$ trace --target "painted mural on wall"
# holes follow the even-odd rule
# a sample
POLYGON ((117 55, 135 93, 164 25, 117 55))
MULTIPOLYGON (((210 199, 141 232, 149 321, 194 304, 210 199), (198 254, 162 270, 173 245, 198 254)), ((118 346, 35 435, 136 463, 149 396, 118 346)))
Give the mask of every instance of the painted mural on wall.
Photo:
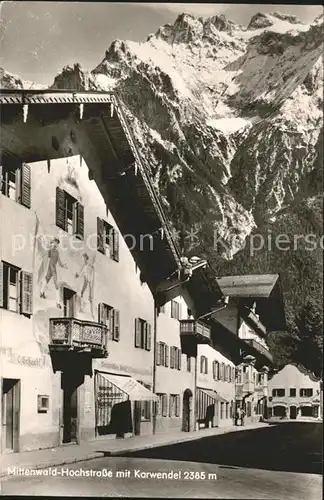
MULTIPOLYGON (((33 325, 35 338, 42 352, 48 350, 50 318, 58 318, 64 316, 72 316, 79 319, 96 321, 94 304, 95 268, 96 252, 86 248, 83 241, 78 240, 76 244, 70 244, 74 237, 59 228, 55 225, 47 223, 43 218, 41 213, 35 213, 35 223, 33 257, 34 281, 34 318, 33 325)), ((58 186, 71 193, 80 203, 82 199, 77 180, 77 175, 73 167, 68 166, 67 174, 59 180, 58 186)))

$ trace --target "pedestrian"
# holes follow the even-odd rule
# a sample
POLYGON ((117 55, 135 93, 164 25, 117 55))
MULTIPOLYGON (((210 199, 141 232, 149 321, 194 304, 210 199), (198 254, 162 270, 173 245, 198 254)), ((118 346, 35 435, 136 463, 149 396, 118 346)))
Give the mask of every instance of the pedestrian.
POLYGON ((239 407, 237 407, 235 414, 235 426, 238 426, 238 422, 240 419, 241 415, 241 411, 239 407))
POLYGON ((244 426, 244 422, 245 412, 243 408, 241 411, 241 418, 240 416, 241 420, 241 426, 244 426))

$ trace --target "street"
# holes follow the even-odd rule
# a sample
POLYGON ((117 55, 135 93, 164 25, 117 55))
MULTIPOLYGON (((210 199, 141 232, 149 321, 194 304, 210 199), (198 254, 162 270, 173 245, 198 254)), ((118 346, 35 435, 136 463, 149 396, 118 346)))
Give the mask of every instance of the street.
POLYGON ((312 424, 288 424, 224 435, 209 437, 190 442, 135 452, 128 456, 104 457, 79 463, 51 468, 52 476, 26 476, 21 473, 5 478, 2 483, 2 495, 25 495, 131 497, 151 497, 238 498, 292 500, 316 500, 321 497, 322 488, 321 465, 316 461, 321 460, 321 426, 312 424), (174 477, 162 478, 153 477, 157 473, 170 473, 174 477), (96 470, 100 474, 105 477, 96 477, 96 470), (299 454, 296 459, 297 449, 299 454))

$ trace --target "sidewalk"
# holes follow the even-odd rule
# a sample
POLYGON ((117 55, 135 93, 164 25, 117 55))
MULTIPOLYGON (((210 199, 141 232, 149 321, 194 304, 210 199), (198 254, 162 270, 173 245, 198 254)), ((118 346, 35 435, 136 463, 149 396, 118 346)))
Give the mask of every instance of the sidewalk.
POLYGON ((116 456, 129 452, 170 445, 188 441, 192 441, 211 436, 215 436, 229 433, 250 430, 269 426, 269 424, 263 423, 258 423, 239 427, 230 427, 206 429, 187 433, 181 432, 143 436, 138 436, 122 439, 106 439, 102 438, 77 445, 72 444, 50 449, 48 449, 6 454, 1 456, 1 462, 0 477, 7 476, 8 468, 16 467, 30 469, 40 469, 62 465, 99 458, 103 456, 116 456))

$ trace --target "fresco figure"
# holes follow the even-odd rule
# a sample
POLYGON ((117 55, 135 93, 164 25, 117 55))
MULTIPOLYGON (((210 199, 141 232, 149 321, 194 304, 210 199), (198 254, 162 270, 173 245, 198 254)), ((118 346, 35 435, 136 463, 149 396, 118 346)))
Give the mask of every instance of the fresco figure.
POLYGON ((58 247, 59 247, 60 241, 58 238, 54 237, 50 244, 49 248, 47 251, 48 265, 46 274, 42 284, 40 293, 40 297, 45 299, 46 295, 45 293, 47 289, 48 283, 53 279, 54 284, 56 291, 56 299, 57 307, 61 309, 62 308, 61 304, 60 291, 57 274, 57 265, 63 268, 67 269, 67 264, 63 264, 60 258, 58 247))
POLYGON ((83 283, 81 291, 81 306, 80 311, 83 312, 83 305, 82 307, 85 292, 88 290, 88 297, 92 318, 94 318, 93 303, 93 294, 95 273, 94 266, 94 260, 91 264, 87 252, 82 255, 83 259, 83 263, 79 272, 74 276, 77 278, 83 278, 83 283))

